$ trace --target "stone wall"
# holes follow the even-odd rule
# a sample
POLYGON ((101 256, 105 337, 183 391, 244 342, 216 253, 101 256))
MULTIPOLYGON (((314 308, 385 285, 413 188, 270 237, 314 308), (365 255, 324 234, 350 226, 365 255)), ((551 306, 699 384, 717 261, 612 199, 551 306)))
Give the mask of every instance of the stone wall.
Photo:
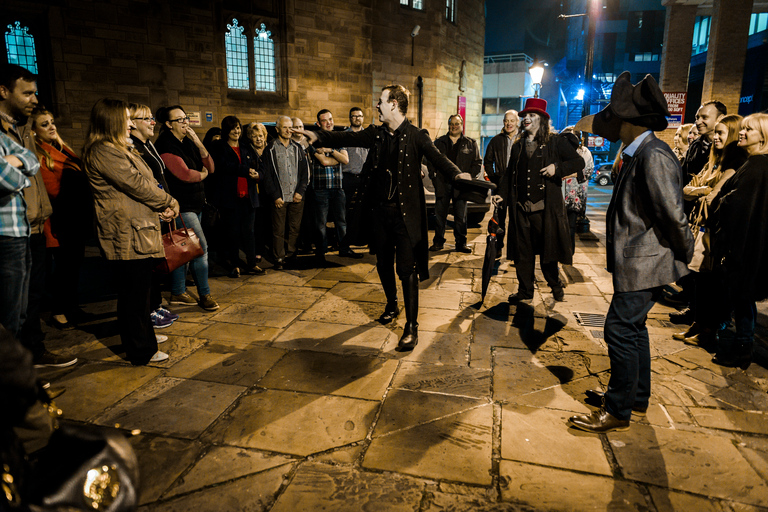
MULTIPOLYGON (((447 128, 447 116, 456 111, 457 95, 467 97, 467 135, 479 138, 483 72, 484 14, 483 0, 461 0, 455 25, 444 19, 444 0, 425 0, 424 12, 401 7, 398 0, 198 0, 155 2, 144 0, 51 0, 34 3, 6 0, 3 18, 11 17, 26 22, 36 17, 47 19, 48 34, 38 34, 38 44, 50 45, 50 64, 41 67, 41 73, 52 72, 52 104, 62 136, 76 148, 83 144, 90 108, 98 98, 113 97, 148 104, 153 110, 164 105, 179 103, 189 111, 200 111, 203 122, 197 131, 202 134, 227 115, 237 115, 244 123, 254 120, 272 122, 281 114, 301 117, 306 124, 314 122, 317 110, 330 108, 338 125, 346 125, 350 106, 362 106, 368 123, 375 118, 375 102, 382 86, 399 81, 413 92, 408 117, 415 122, 418 115, 417 75, 424 78, 423 126, 434 136, 447 128), (272 33, 283 65, 277 71, 280 94, 236 92, 227 89, 224 33, 234 17, 247 31, 264 22, 272 33), (414 63, 411 67, 411 30, 416 23, 422 27, 414 45, 414 63), (458 90, 461 64, 465 61, 466 91, 458 90), (213 113, 213 121, 206 122, 205 112, 213 113)), ((41 89, 48 84, 41 76, 41 89)))

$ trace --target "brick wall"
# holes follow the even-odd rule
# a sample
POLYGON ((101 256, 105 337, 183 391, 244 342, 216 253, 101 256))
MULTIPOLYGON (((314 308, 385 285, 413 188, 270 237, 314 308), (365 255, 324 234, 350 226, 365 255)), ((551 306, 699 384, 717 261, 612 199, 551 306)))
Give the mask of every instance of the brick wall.
POLYGON ((413 91, 408 117, 415 122, 418 114, 417 75, 424 77, 424 126, 436 137, 438 126, 445 130, 447 116, 456 110, 456 97, 461 94, 467 97, 467 135, 480 138, 484 28, 483 0, 460 1, 455 25, 444 19, 444 0, 425 0, 425 12, 399 7, 399 0, 232 0, 227 2, 200 0, 153 2, 146 0, 51 0, 34 3, 6 0, 3 10, 11 17, 45 16, 48 21, 52 70, 54 75, 53 107, 61 135, 76 149, 83 143, 91 107, 99 98, 112 97, 147 104, 153 109, 178 102, 188 111, 200 111, 202 119, 199 134, 218 124, 225 115, 237 115, 244 123, 256 120, 273 122, 281 114, 301 117, 308 124, 314 122, 317 110, 330 108, 338 125, 348 124, 347 116, 350 106, 362 106, 368 124, 375 116, 375 101, 382 86, 397 81, 413 91), (224 33, 233 16, 248 29, 265 21, 286 64, 278 72, 284 94, 233 94, 227 87, 224 33), (460 63, 466 60, 467 88, 462 94, 458 91, 460 63), (415 40, 414 66, 411 66, 411 29, 418 23, 422 28, 415 40), (213 122, 205 122, 205 112, 213 113, 213 122))

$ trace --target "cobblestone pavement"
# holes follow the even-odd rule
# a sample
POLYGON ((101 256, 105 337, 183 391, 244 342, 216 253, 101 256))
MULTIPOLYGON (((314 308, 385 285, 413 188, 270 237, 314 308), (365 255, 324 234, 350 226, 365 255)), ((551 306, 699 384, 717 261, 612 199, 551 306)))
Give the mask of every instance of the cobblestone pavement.
POLYGON ((565 303, 554 303, 539 273, 541 287, 531 307, 507 305, 507 295, 516 289, 513 266, 502 260, 484 303, 480 302, 480 280, 485 234, 479 227, 470 231, 471 255, 442 251, 431 258, 431 279, 421 285, 420 344, 411 354, 394 352, 405 318, 385 327, 375 322, 386 302, 370 254, 360 261, 329 257, 331 268, 279 271, 237 279, 213 277, 210 285, 222 308, 209 314, 196 307, 173 307, 182 318, 162 332, 171 338, 160 347, 171 355, 169 361, 136 368, 124 362, 116 331, 114 299, 92 302, 85 307, 98 318, 75 331, 47 331, 49 349, 81 358, 74 368, 44 374, 68 390, 57 401, 67 420, 143 431, 132 439, 141 464, 141 510, 152 511, 546 511, 768 511, 768 374, 764 349, 747 371, 717 367, 707 352, 671 339, 676 327, 667 320, 671 308, 657 303, 648 318, 653 360, 653 394, 646 418, 634 418, 629 432, 593 435, 566 427, 566 417, 594 409, 584 403, 584 390, 608 384, 609 364, 601 325, 581 326, 575 313, 606 314, 613 289, 605 269, 600 194, 595 193, 591 235, 578 240, 573 266, 562 269, 568 280, 565 303))

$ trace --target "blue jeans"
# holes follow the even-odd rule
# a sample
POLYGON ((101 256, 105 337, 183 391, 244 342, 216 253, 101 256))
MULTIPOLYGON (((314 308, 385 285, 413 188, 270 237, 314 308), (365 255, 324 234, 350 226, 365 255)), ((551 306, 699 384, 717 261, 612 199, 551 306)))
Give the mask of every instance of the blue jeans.
POLYGON ((747 300, 735 301, 733 311, 734 323, 736 334, 734 341, 739 344, 750 345, 754 342, 754 334, 756 314, 756 306, 755 302, 747 300))
POLYGON ((315 201, 315 216, 316 224, 319 234, 316 250, 316 254, 324 254, 327 250, 327 244, 326 227, 329 211, 333 217, 340 247, 346 235, 346 213, 345 209, 346 201, 344 190, 340 188, 338 189, 314 189, 315 201))
MULTIPOLYGON (((193 277, 197 287, 199 298, 210 293, 210 288, 208 282, 208 246, 200 221, 203 214, 192 212, 181 212, 180 215, 189 230, 193 230, 199 237, 204 254, 189 263, 193 277)), ((186 284, 187 264, 175 270, 171 273, 171 293, 175 295, 179 295, 186 292, 186 284)), ((177 219, 176 224, 179 229, 182 225, 181 220, 177 219)))
POLYGON ((26 317, 30 274, 31 270, 31 254, 29 244, 29 237, 18 237, 0 236, 0 288, 0 323, 16 338, 26 317))
POLYGON ((633 405, 647 406, 651 390, 651 361, 648 330, 645 324, 648 313, 655 303, 660 287, 647 290, 614 293, 605 322, 604 337, 608 347, 611 371, 611 375, 605 397, 605 409, 612 415, 621 420, 630 420, 633 405))

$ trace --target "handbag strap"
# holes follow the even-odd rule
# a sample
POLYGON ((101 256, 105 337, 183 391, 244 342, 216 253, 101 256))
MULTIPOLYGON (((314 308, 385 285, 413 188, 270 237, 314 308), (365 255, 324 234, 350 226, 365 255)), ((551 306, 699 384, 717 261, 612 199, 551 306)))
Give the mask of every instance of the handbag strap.
MULTIPOLYGON (((170 224, 170 228, 168 235, 172 244, 176 244, 173 237, 173 231, 174 233, 173 224, 175 220, 175 219, 172 220, 167 222, 170 224)), ((187 238, 191 238, 187 227, 181 214, 180 213, 178 219, 180 219, 182 223, 182 227, 185 233, 187 238)), ((163 222, 165 221, 160 221, 163 222)))

